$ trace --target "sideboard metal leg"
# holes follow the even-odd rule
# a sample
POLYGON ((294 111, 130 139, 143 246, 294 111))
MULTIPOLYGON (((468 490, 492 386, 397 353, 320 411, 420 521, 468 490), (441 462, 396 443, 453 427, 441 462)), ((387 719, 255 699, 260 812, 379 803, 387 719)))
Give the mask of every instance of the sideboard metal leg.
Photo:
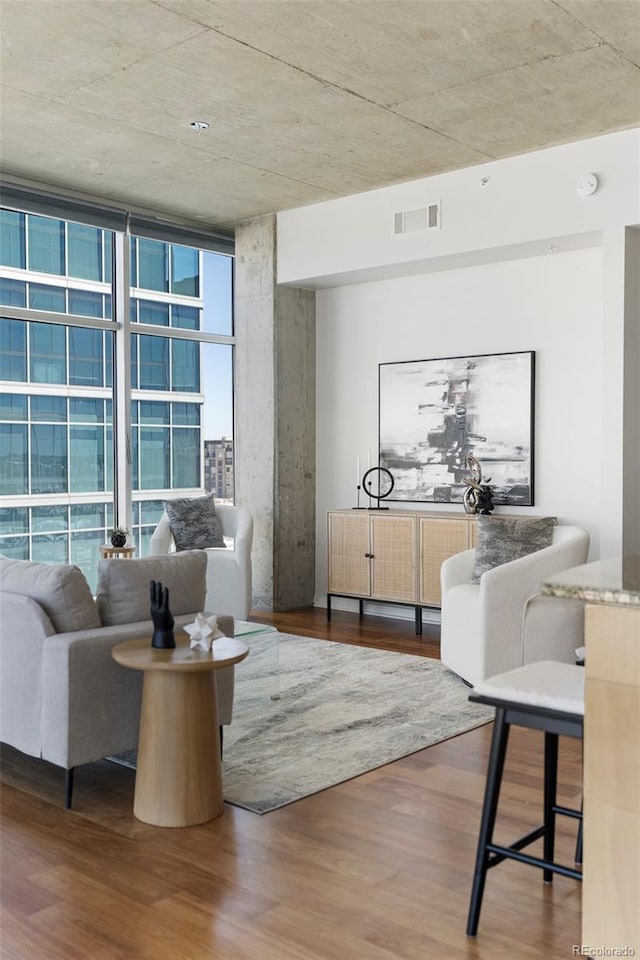
POLYGON ((415 629, 417 635, 421 636, 423 631, 422 624, 422 610, 420 606, 415 606, 415 629))
POLYGON ((362 621, 363 618, 364 612, 364 601, 361 599, 359 599, 359 617, 362 621))
POLYGON ((331 621, 331 594, 327 594, 327 621, 331 621))

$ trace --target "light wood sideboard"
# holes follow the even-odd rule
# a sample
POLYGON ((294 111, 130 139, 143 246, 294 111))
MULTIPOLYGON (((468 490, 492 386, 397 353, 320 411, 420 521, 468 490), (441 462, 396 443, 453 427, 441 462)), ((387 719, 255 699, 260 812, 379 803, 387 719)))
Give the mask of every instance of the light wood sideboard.
POLYGON ((440 584, 440 567, 445 558, 475 546, 475 515, 403 510, 364 509, 360 510, 336 510, 328 513, 328 571, 327 618, 331 619, 331 597, 336 596, 358 598, 361 617, 365 600, 414 606, 416 633, 422 633, 421 611, 423 607, 438 607, 441 601, 440 584))

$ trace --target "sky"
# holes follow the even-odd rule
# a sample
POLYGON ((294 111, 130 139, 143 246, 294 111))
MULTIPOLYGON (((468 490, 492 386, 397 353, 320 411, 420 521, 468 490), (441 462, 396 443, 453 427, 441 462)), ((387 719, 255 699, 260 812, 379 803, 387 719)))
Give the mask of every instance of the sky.
MULTIPOLYGON (((202 358, 203 380, 201 387, 206 399, 203 408, 203 439, 208 440, 233 435, 233 347, 225 344, 202 344, 202 358)), ((203 328, 206 332, 232 335, 232 286, 229 282, 229 276, 233 266, 233 258, 204 253, 203 289, 204 307, 203 328)))

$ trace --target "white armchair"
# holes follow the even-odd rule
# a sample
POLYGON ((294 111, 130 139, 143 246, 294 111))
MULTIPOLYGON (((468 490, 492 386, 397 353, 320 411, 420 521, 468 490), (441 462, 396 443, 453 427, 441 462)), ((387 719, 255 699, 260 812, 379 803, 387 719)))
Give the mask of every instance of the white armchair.
POLYGON ((486 571, 477 583, 470 583, 475 561, 475 550, 468 550, 450 557, 441 566, 441 662, 473 686, 485 679, 531 662, 546 660, 575 663, 575 649, 583 644, 583 606, 579 601, 551 599, 540 595, 542 583, 555 573, 587 562, 589 534, 578 526, 558 525, 554 530, 552 543, 549 547, 486 571))
MULTIPOLYGON (((252 575, 251 554, 253 534, 253 518, 246 509, 230 504, 216 503, 216 511, 227 546, 207 548, 207 590, 204 608, 210 612, 231 615, 240 620, 246 620, 250 614, 252 593, 252 575)), ((175 548, 167 514, 164 513, 150 540, 150 555, 167 554, 175 548)))

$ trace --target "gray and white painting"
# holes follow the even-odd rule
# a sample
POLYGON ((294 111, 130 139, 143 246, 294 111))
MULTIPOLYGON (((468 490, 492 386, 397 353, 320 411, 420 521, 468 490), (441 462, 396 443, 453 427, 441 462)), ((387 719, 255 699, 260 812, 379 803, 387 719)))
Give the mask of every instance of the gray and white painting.
POLYGON ((462 503, 465 488, 463 477, 469 475, 464 461, 471 452, 481 464, 484 482, 489 482, 494 492, 494 503, 521 506, 533 504, 532 434, 533 428, 534 352, 498 354, 379 364, 379 463, 393 474, 395 486, 390 500, 462 503))

